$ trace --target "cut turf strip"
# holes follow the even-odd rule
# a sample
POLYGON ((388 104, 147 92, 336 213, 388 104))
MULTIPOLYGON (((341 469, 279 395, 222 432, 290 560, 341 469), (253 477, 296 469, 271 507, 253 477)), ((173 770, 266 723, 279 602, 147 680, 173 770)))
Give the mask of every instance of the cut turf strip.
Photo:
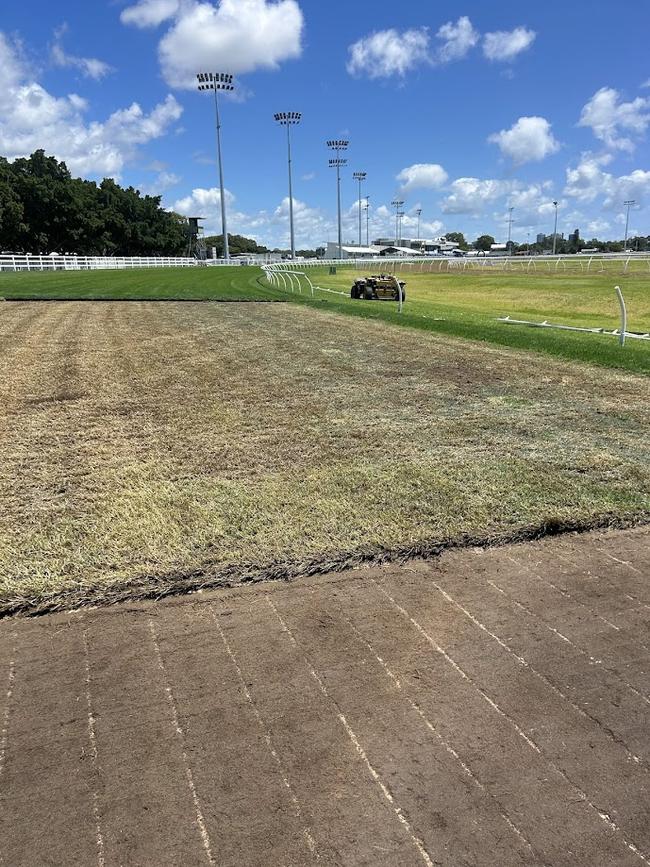
POLYGON ((498 548, 448 551, 435 560, 300 578, 291 586, 281 582, 32 618, 7 618, 0 623, 0 716, 4 761, 0 785, 0 863, 21 867, 53 862, 103 866, 266 867, 271 864, 419 867, 430 865, 584 867, 646 867, 650 862, 650 706, 629 689, 650 662, 642 646, 648 635, 626 577, 641 571, 650 551, 650 529, 570 535, 498 548), (595 654, 600 646, 607 650, 607 668, 595 654), (608 561, 615 567, 603 578, 596 577, 608 561))

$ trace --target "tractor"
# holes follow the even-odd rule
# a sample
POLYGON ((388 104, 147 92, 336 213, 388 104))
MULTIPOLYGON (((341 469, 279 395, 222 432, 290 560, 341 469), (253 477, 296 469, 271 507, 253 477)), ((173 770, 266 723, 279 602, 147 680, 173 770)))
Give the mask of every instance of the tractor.
POLYGON ((388 300, 399 301, 401 287, 402 302, 406 299, 405 286, 405 282, 399 280, 393 275, 382 274, 369 276, 355 280, 351 289, 351 299, 378 300, 388 300))

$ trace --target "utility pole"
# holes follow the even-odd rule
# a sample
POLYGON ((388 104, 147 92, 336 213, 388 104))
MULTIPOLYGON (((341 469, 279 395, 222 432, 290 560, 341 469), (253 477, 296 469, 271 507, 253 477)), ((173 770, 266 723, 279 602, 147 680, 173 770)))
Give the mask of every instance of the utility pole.
POLYGON ((293 206, 292 181, 292 159, 290 129, 292 125, 298 125, 301 120, 301 113, 295 112, 283 112, 274 114, 274 119, 281 125, 285 125, 287 129, 288 163, 289 193, 290 242, 292 262, 296 258, 295 249, 294 215, 293 206))
POLYGON ((362 182, 367 178, 367 172, 353 172, 353 178, 358 181, 359 186, 358 207, 358 216, 359 220, 358 233, 358 244, 361 248, 361 240, 362 230, 361 226, 362 216, 362 207, 361 202, 362 198, 361 193, 362 182))
POLYGON ((338 216, 338 258, 342 260, 342 232, 341 201, 340 168, 347 165, 347 159, 339 157, 340 152, 347 150, 349 144, 349 140, 327 140, 327 147, 336 152, 336 158, 329 159, 329 167, 336 168, 337 178, 337 194, 338 216))
POLYGON ((514 210, 514 206, 510 206, 508 209, 509 213, 508 226, 508 238, 507 247, 509 255, 512 255, 512 250, 511 246, 512 242, 511 240, 512 230, 512 225, 514 221, 512 214, 514 210))
POLYGON ((554 256, 556 254, 557 238, 558 211, 558 201, 553 200, 553 204, 555 209, 555 217, 553 239, 553 245, 552 252, 554 256))
POLYGON ((400 208, 404 205, 404 201, 395 199, 391 203, 396 209, 396 219, 395 242, 396 246, 399 246, 400 238, 400 208))
POLYGON ((365 199, 366 203, 365 205, 366 217, 366 246, 370 247, 369 242, 369 201, 370 197, 366 195, 365 199))
POLYGON ((214 98, 216 117, 216 130, 220 188, 220 196, 222 223, 223 247, 223 256, 226 261, 230 260, 229 251, 226 213, 225 194, 221 142, 221 125, 219 108, 218 91, 234 91, 233 75, 225 73, 211 73, 198 73, 197 78, 199 82, 198 87, 199 91, 210 90, 214 92, 214 98))
POLYGON ((628 234, 629 224, 629 220, 630 208, 637 202, 634 200, 628 200, 623 203, 627 209, 626 215, 625 234, 623 252, 625 252, 627 247, 628 234))

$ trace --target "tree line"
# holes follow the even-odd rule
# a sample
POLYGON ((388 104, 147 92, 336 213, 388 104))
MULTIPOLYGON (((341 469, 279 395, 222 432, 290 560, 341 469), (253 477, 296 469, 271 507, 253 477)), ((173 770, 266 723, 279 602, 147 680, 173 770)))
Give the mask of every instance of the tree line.
POLYGON ((38 254, 55 253, 71 253, 83 255, 122 255, 129 256, 162 255, 182 255, 187 248, 188 226, 186 218, 161 208, 161 196, 143 195, 133 187, 123 188, 110 178, 99 183, 72 177, 65 163, 45 154, 44 150, 38 150, 28 158, 20 158, 11 162, 0 156, 0 251, 38 254))
MULTIPOLYGON (((572 235, 568 238, 557 238, 555 246, 556 254, 563 255, 581 252, 585 249, 593 249, 599 252, 608 253, 622 252, 624 248, 624 240, 614 240, 602 241, 596 238, 586 240, 572 235)), ((494 237, 488 234, 482 235, 470 244, 465 239, 463 234, 458 232, 451 232, 445 236, 448 240, 458 242, 462 250, 468 250, 472 247, 478 250, 488 252, 496 242, 494 237)), ((546 236, 544 243, 519 243, 511 241, 510 246, 513 253, 536 254, 551 253, 553 245, 552 236, 546 236)), ((628 238, 626 250, 640 252, 650 251, 650 236, 637 236, 628 238)))

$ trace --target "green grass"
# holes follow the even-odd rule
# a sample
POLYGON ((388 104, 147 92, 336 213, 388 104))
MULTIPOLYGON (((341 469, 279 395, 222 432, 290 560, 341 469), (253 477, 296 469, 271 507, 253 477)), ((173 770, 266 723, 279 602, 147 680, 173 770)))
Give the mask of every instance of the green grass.
MULTIPOLYGON (((625 295, 628 309, 628 330, 650 331, 650 276, 570 273, 451 273, 418 273, 405 266, 399 276, 406 281, 407 300, 401 315, 397 312, 397 305, 391 302, 356 301, 328 292, 316 292, 314 299, 307 295, 293 296, 295 300, 351 315, 381 320, 408 327, 545 353, 572 360, 650 374, 650 344, 629 339, 622 350, 616 337, 503 324, 497 318, 508 315, 513 318, 590 327, 616 328, 619 324, 619 311, 614 285, 620 285, 625 295)), ((373 265, 362 271, 343 266, 332 276, 326 268, 310 269, 308 273, 313 283, 324 288, 347 293, 354 277, 373 272, 373 265)))
POLYGON ((274 290, 259 279, 261 272, 259 268, 239 267, 169 268, 105 271, 30 272, 0 273, 0 298, 19 300, 103 300, 264 301, 286 300, 286 294, 274 290))
MULTIPOLYGON (((635 269, 623 275, 621 262, 605 262, 606 270, 585 272, 585 261, 572 263, 570 270, 527 272, 523 269, 486 273, 478 270, 418 273, 420 266, 403 266, 402 277, 406 280, 408 300, 400 316, 394 303, 353 301, 346 295, 355 276, 378 268, 371 264, 364 272, 344 265, 332 276, 327 268, 311 268, 307 271, 315 285, 346 293, 345 297, 327 292, 300 295, 270 288, 257 267, 112 271, 0 274, 0 296, 8 299, 109 300, 287 300, 353 316, 379 320, 416 329, 549 354, 566 359, 650 374, 650 344, 630 339, 622 350, 615 337, 508 325, 496 321, 500 316, 594 327, 616 328, 619 321, 614 285, 621 285, 628 304, 628 330, 650 331, 650 273, 646 274, 647 262, 633 262, 635 269)), ((439 263, 426 263, 436 269, 439 263)))

